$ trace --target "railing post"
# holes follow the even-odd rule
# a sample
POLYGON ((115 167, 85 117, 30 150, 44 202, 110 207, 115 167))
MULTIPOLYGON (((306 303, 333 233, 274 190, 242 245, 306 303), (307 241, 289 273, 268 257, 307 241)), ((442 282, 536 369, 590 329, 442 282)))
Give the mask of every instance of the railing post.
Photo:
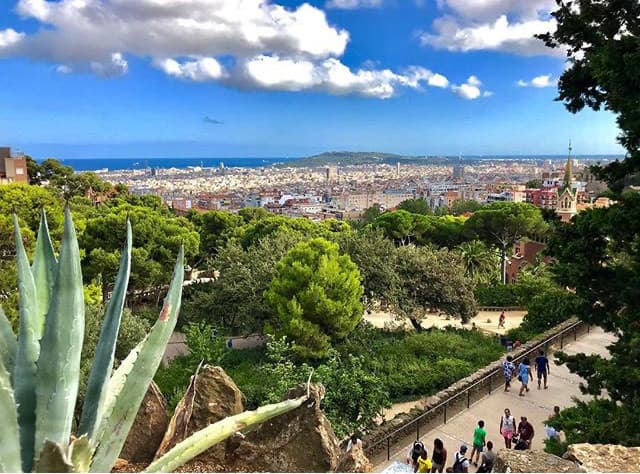
POLYGON ((419 419, 416 423, 417 427, 416 438, 416 440, 419 440, 420 438, 419 419))
POLYGON ((577 326, 574 330, 574 341, 577 341, 577 329, 578 331, 577 326))
POLYGON ((467 389, 467 409, 471 408, 470 407, 470 391, 471 390, 467 389))
POLYGON ((444 424, 448 423, 447 422, 447 404, 445 401, 444 408, 444 424))
POLYGON ((560 339, 561 339, 560 342, 560 349, 563 349, 564 336, 562 332, 560 339))
POLYGON ((590 324, 587 324, 587 334, 591 333, 590 332, 590 324))
POLYGON ((492 377, 490 374, 489 379, 489 395, 491 394, 492 390, 492 377))

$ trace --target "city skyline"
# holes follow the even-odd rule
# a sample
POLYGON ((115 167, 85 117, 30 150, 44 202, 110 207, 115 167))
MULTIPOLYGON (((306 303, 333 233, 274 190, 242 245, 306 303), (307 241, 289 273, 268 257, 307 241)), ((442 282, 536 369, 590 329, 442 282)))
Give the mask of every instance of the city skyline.
POLYGON ((0 17, 0 103, 0 140, 39 158, 55 156, 63 159, 125 157, 298 157, 334 150, 386 151, 409 155, 563 155, 571 137, 576 155, 623 153, 616 143, 617 128, 612 114, 587 112, 571 116, 557 100, 556 82, 565 67, 562 52, 548 49, 531 35, 554 28, 550 14, 554 1, 476 0, 427 0, 420 2, 381 0, 280 1, 275 2, 208 0, 168 0, 161 6, 149 0, 67 1, 13 0, 3 7, 0 17))

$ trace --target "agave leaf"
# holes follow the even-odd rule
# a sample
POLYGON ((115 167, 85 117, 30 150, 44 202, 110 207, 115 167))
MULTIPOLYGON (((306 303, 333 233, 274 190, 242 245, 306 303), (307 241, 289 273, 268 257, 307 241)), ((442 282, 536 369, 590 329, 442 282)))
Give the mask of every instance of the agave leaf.
POLYGON ((0 430, 0 472, 18 472, 22 470, 20 450, 20 434, 18 424, 18 418, 13 390, 11 386, 10 375, 4 365, 2 360, 0 360, 0 420, 2 420, 2 427, 0 430))
POLYGON ((67 206, 65 210, 64 230, 56 279, 49 309, 46 318, 45 327, 38 364, 35 449, 39 452, 46 440, 66 446, 69 442, 79 382, 80 360, 84 334, 84 297, 78 244, 70 210, 67 206))
POLYGON ((179 443, 160 458, 149 465, 144 472, 171 472, 219 442, 231 436, 237 432, 252 428, 273 418, 299 407, 309 398, 305 395, 298 398, 264 406, 252 411, 247 411, 221 420, 195 433, 185 440, 179 443))
POLYGON ((14 364, 17 347, 17 340, 10 323, 7 318, 1 306, 0 307, 0 363, 2 363, 7 371, 11 374, 14 364))
POLYGON ((37 337, 40 339, 44 330, 44 324, 45 318, 50 302, 51 295, 56 277, 57 263, 50 237, 45 211, 42 210, 33 263, 31 268, 36 286, 39 322, 37 337))
POLYGON ((73 468, 72 463, 64 447, 60 444, 49 441, 46 441, 43 446, 38 457, 35 468, 35 472, 44 473, 69 473, 73 472, 73 468))
POLYGON ((109 384, 109 402, 105 404, 105 409, 94 441, 96 448, 93 462, 91 472, 109 472, 116 461, 150 383, 161 361, 168 342, 176 324, 181 302, 182 287, 184 276, 184 251, 181 246, 171 284, 159 317, 147 337, 134 349, 135 353, 123 361, 124 369, 116 371, 109 384))
POLYGON ((19 297, 19 312, 20 318, 18 344, 15 359, 15 365, 12 375, 16 402, 18 409, 18 420, 20 428, 20 441, 22 466, 23 472, 30 472, 32 467, 34 455, 34 443, 36 416, 36 364, 38 360, 40 349, 38 334, 39 321, 38 316, 37 294, 34 280, 22 240, 17 217, 14 213, 13 217, 16 245, 19 297))
POLYGON ((102 414, 107 391, 107 386, 113 367, 117 339, 126 296, 131 266, 132 232, 130 222, 127 220, 127 229, 126 242, 122 253, 119 270, 112 295, 106 309, 104 321, 101 329, 99 341, 96 347, 95 354, 89 378, 79 428, 79 433, 86 434, 91 437, 102 414))

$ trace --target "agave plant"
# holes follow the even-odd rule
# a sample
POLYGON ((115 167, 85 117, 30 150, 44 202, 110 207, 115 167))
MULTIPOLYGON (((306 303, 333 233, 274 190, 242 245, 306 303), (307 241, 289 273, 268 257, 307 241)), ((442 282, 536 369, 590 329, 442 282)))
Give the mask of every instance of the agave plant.
MULTIPOLYGON (((47 227, 46 214, 42 213, 33 262, 30 266, 22 241, 17 219, 14 215, 19 295, 19 333, 17 339, 0 307, 0 419, 4 421, 0 433, 0 472, 110 472, 122 448, 149 385, 161 361, 166 346, 175 326, 180 307, 184 269, 183 248, 179 252, 170 286, 158 319, 150 331, 114 372, 114 353, 130 275, 132 238, 131 225, 127 222, 126 240, 111 299, 108 303, 88 382, 88 386, 76 435, 71 434, 79 384, 80 360, 84 331, 84 301, 79 248, 69 207, 65 211, 64 228, 59 258, 56 258, 47 227)), ((230 417, 207 427, 178 444, 149 466, 147 472, 169 472, 238 431, 250 429, 269 419, 299 407, 307 399, 308 395, 230 417)))

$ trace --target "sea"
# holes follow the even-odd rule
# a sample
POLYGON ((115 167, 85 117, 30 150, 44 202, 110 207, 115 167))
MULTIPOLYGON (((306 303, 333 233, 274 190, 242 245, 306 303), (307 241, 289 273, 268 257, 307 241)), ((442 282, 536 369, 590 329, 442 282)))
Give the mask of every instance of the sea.
POLYGON ((172 168, 205 167, 220 167, 222 163, 226 167, 263 167, 298 159, 296 158, 272 157, 274 158, 147 158, 126 158, 92 159, 88 158, 59 160, 65 165, 70 166, 76 171, 119 170, 130 170, 150 168, 159 168, 163 169, 172 168))
MULTIPOLYGON (((298 160, 298 157, 241 158, 231 157, 227 158, 98 158, 94 159, 90 158, 58 159, 64 164, 72 167, 75 171, 128 170, 155 168, 165 169, 170 168, 209 167, 218 168, 222 163, 226 167, 264 167, 298 160)), ((474 163, 488 160, 493 161, 550 161, 566 160, 566 156, 556 155, 541 156, 467 156, 462 158, 456 157, 436 157, 436 161, 444 159, 450 164, 463 163, 469 165, 474 163)), ((612 155, 576 155, 574 159, 589 161, 607 161, 624 158, 622 156, 612 155)), ((429 157, 424 162, 429 163, 429 157)))

